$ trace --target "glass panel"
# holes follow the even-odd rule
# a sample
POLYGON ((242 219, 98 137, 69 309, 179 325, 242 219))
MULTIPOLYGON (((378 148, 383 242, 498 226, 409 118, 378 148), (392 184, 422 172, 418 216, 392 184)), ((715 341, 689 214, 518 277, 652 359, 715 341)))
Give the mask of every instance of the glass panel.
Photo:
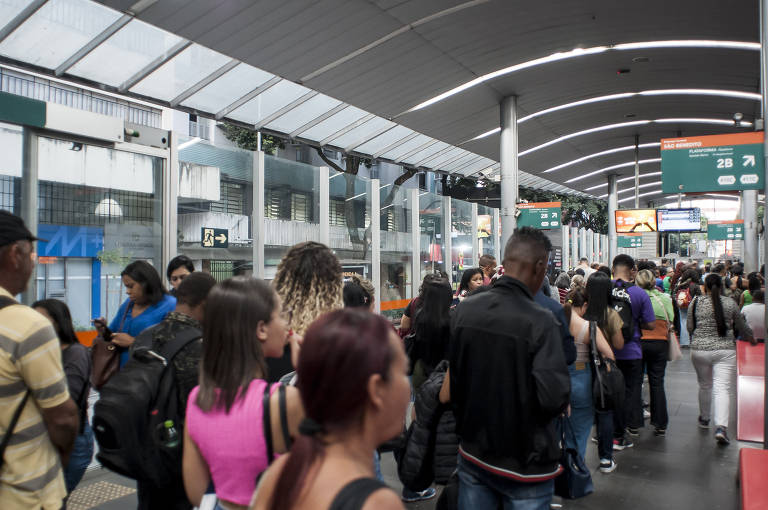
POLYGON ((274 75, 245 64, 240 64, 181 103, 185 106, 212 113, 218 112, 274 77, 274 75))
POLYGON ((444 214, 442 203, 443 196, 428 192, 421 192, 419 196, 420 218, 420 248, 421 274, 418 281, 422 281, 426 274, 437 272, 445 272, 443 233, 444 228, 443 224, 444 214))
POLYGON ((29 4, 28 0, 0 0, 0 27, 4 27, 18 15, 29 4))
POLYGON ((155 71, 135 86, 130 89, 132 92, 169 101, 230 61, 228 57, 199 45, 194 44, 155 71))
POLYGON ((266 118, 310 91, 306 88, 287 80, 282 80, 258 96, 252 99, 236 110, 228 115, 233 119, 238 120, 252 124, 256 124, 262 119, 266 118))
POLYGON ((403 126, 396 126, 364 144, 354 148, 355 151, 365 154, 374 154, 394 143, 414 133, 413 131, 403 126))
POLYGON ((394 160, 409 152, 414 150, 432 140, 431 138, 425 135, 418 135, 412 139, 397 146, 380 156, 385 159, 394 160))
POLYGON ((0 54, 35 65, 52 69, 57 67, 120 17, 120 13, 96 3, 85 0, 50 0, 4 40, 0 45, 0 54))
POLYGON ((292 246, 303 241, 320 241, 319 222, 319 182, 320 176, 319 169, 313 166, 266 155, 265 163, 265 278, 269 280, 274 278, 279 262, 292 246))
POLYGON ((366 112, 358 108, 351 106, 347 106, 346 108, 302 133, 298 136, 309 140, 320 141, 332 135, 347 126, 366 116, 366 112))
POLYGON ((253 237, 251 221, 253 210, 253 152, 232 147, 216 147, 204 142, 189 143, 179 151, 178 252, 192 258, 196 268, 209 272, 220 281, 235 275, 251 275, 253 259, 253 237), (225 233, 229 247, 203 246, 203 229, 224 229, 226 232, 213 232, 217 235, 225 233))
POLYGON ((87 55, 67 72, 71 74, 117 87, 124 83, 150 63, 182 40, 182 38, 138 20, 134 19, 87 55))
POLYGON ((357 145, 358 144, 382 129, 391 127, 396 124, 380 117, 376 117, 359 126, 347 133, 328 142, 340 148, 344 148, 357 145))
POLYGON ((266 128, 285 133, 290 133, 298 128, 339 105, 341 101, 319 94, 265 126, 266 128))
POLYGON ((55 297, 66 302, 72 311, 76 326, 90 330, 89 319, 102 316, 111 321, 125 298, 120 273, 129 262, 140 259, 150 262, 161 275, 165 272, 161 265, 162 225, 162 182, 165 159, 45 137, 38 137, 39 203, 39 235, 50 242, 39 243, 38 298, 55 297))
POLYGON ((495 256, 499 233, 498 225, 493 221, 494 217, 494 208, 478 204, 478 221, 477 232, 478 252, 479 256, 488 255, 495 256))
POLYGON ((22 166, 22 128, 8 124, 0 123, 0 152, 3 156, 0 160, 0 209, 7 210, 17 215, 21 214, 21 188, 22 166))
POLYGON ((380 268, 381 280, 381 313, 394 322, 399 321, 407 304, 412 297, 412 240, 410 232, 412 210, 407 198, 409 190, 400 186, 394 187, 390 185, 380 188, 380 238, 381 260, 380 268))
POLYGON ((449 172, 453 172, 479 159, 478 155, 471 153, 467 153, 466 155, 452 162, 441 167, 442 170, 449 172))
POLYGON ((404 162, 410 164, 417 164, 421 161, 434 155, 443 150, 447 149, 449 146, 449 144, 442 142, 438 142, 430 146, 405 159, 404 162))
POLYGON ((474 174, 479 171, 491 168, 494 163, 493 161, 487 158, 481 158, 470 164, 461 166, 456 172, 460 174, 465 176, 474 174))
POLYGON ((448 162, 463 155, 464 155, 468 152, 464 150, 457 147, 451 150, 450 150, 443 154, 438 156, 431 160, 424 163, 424 166, 431 168, 440 169, 444 163, 448 162))
POLYGON ((342 265, 344 273, 356 273, 368 279, 372 279, 371 271, 372 251, 370 230, 371 206, 371 181, 367 179, 350 174, 330 171, 329 183, 330 195, 330 246, 336 253, 342 265))
POLYGON ((452 250, 451 263, 453 274, 454 289, 458 289, 464 270, 469 268, 478 267, 478 263, 472 258, 472 244, 475 234, 472 222, 472 204, 460 200, 452 199, 451 228, 452 243, 451 246, 452 250))

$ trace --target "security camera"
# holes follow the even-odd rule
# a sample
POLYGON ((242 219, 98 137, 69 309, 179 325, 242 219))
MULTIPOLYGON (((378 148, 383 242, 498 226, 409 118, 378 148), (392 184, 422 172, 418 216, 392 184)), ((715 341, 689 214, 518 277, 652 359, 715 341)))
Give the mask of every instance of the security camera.
POLYGON ((740 126, 743 119, 743 114, 739 112, 735 112, 733 116, 733 119, 736 126, 740 126))

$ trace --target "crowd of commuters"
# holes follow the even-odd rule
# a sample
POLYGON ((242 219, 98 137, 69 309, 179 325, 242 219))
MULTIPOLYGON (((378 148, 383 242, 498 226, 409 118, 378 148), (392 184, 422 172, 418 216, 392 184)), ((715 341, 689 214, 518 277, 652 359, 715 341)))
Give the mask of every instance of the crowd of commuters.
MULTIPOLYGON (((128 296, 114 316, 93 321, 100 337, 114 345, 121 369, 100 389, 101 399, 121 386, 124 373, 155 370, 164 388, 172 388, 173 419, 162 422, 162 449, 173 464, 164 482, 137 475, 139 509, 401 509, 405 502, 435 497, 434 483, 447 485, 437 506, 470 509, 549 508, 557 480, 563 473, 561 437, 583 459, 594 427, 601 473, 617 469, 615 453, 631 447, 644 423, 642 384, 647 374, 650 423, 656 436, 664 436, 670 423, 663 379, 674 346, 689 345, 699 384, 699 427, 714 425, 716 442, 728 445, 729 407, 734 394, 735 340, 764 340, 764 294, 762 277, 718 264, 705 268, 679 263, 674 269, 618 254, 609 268, 582 259, 573 272, 547 276, 551 243, 541 231, 523 226, 510 236, 499 267, 491 256, 482 256, 479 267, 465 270, 455 292, 445 274, 427 274, 397 328, 376 312, 375 289, 365 277, 353 276, 344 281, 339 260, 327 246, 313 242, 299 243, 286 253, 271 284, 244 275, 217 282, 182 255, 172 260, 165 273, 172 290, 167 291, 157 270, 146 261, 131 262, 120 275, 128 296), (380 473, 380 450, 394 450, 404 491, 399 495, 388 488, 380 473), (414 413, 406 412, 415 397, 414 413)), ((17 434, 4 452, 0 494, 3 508, 60 509, 92 460, 95 441, 111 440, 102 422, 92 430, 87 411, 95 360, 76 336, 66 304, 49 298, 25 308, 13 298, 26 289, 34 264, 34 237, 20 219, 2 210, 0 214, 0 318, 3 327, 0 362, 6 411, 0 413, 0 425, 7 435, 17 434)), ((150 414, 172 412, 155 407, 150 414)))

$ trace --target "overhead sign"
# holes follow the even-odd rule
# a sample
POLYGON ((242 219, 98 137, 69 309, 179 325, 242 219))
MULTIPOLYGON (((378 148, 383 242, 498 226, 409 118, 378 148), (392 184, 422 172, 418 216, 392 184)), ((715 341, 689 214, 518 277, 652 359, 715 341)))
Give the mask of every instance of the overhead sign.
POLYGON ((228 229, 201 227, 201 237, 202 241, 201 243, 203 247, 222 248, 228 248, 228 229))
POLYGON ((42 240, 46 238, 47 242, 39 241, 37 251, 38 255, 42 257, 72 257, 95 258, 104 246, 104 231, 101 227, 56 225, 50 224, 38 224, 38 235, 42 240))
POLYGON ((744 239, 744 220, 733 220, 731 221, 708 221, 707 236, 708 240, 737 240, 744 239))
POLYGON ((624 209, 616 211, 615 215, 616 233, 651 232, 657 231, 657 222, 655 209, 624 209))
POLYGON ((529 226, 539 229, 555 229, 561 227, 561 202, 542 202, 538 203, 523 203, 516 205, 520 214, 517 219, 517 227, 529 226))
POLYGON ((682 138, 661 139, 662 192, 667 193, 694 192, 712 192, 728 190, 742 190, 763 189, 764 160, 763 141, 763 132, 742 133, 682 138))
POLYGON ((642 234, 626 234, 622 235, 618 235, 618 242, 617 246, 620 248, 638 248, 642 247, 642 234))

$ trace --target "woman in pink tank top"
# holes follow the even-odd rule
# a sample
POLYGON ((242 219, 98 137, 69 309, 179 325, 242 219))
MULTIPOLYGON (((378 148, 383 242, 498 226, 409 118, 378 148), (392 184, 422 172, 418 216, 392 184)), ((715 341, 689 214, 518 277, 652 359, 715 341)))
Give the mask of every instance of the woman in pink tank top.
MULTIPOLYGON (((247 507, 259 476, 267 467, 270 461, 262 423, 264 394, 267 390, 265 357, 281 357, 288 335, 288 314, 283 311, 280 299, 271 287, 262 281, 251 278, 236 277, 217 284, 207 298, 205 321, 203 325, 203 350, 200 385, 192 391, 188 400, 184 438, 183 473, 186 492, 192 504, 198 507, 207 488, 213 480, 219 507, 229 510, 239 510, 247 507)), ((288 429, 291 436, 295 436, 304 413, 296 388, 286 388, 286 401, 288 429)), ((270 398, 273 452, 286 452, 287 439, 281 432, 277 396, 270 398)), ((279 386, 274 384, 269 390, 272 395, 279 386)))

